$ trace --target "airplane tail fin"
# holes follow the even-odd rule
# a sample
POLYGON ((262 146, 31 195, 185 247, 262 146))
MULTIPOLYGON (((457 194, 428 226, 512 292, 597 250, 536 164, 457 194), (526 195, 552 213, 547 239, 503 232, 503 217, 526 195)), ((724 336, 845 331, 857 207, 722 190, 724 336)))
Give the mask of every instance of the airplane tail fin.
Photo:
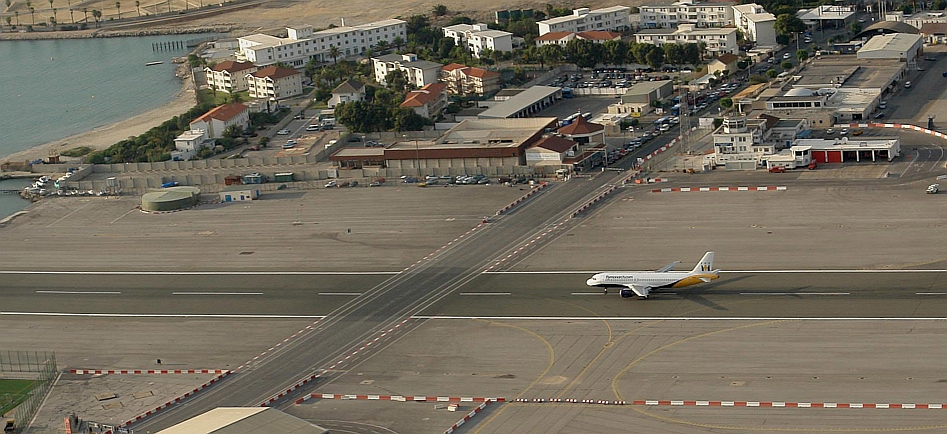
POLYGON ((720 270, 714 270, 713 268, 714 252, 706 252, 705 254, 692 271, 692 273, 709 273, 714 272, 720 270))

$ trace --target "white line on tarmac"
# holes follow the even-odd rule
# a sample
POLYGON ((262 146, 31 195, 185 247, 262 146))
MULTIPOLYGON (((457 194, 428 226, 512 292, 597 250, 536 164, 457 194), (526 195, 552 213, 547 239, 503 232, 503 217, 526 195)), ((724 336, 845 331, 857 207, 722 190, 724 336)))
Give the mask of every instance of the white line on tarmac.
POLYGON ((510 292, 462 292, 458 294, 461 296, 508 296, 513 294, 510 292))
POLYGON ((317 295, 324 296, 359 296, 363 294, 359 292, 358 292, 321 292, 317 295))
POLYGON ((211 275, 259 275, 263 276, 276 275, 393 275, 400 274, 400 271, 377 271, 355 272, 331 272, 309 271, 203 271, 184 272, 164 271, 44 271, 22 270, 0 270, 0 275, 5 274, 44 275, 44 274, 55 275, 166 275, 170 276, 211 275))
POLYGON ((917 292, 916 295, 947 295, 947 292, 917 292))
POLYGON ((317 319, 324 318, 324 316, 314 315, 294 315, 244 314, 131 314, 109 313, 76 313, 54 312, 18 312, 0 311, 0 316, 40 316, 63 317, 107 317, 130 318, 223 318, 246 319, 317 319))
POLYGON ((850 295, 850 293, 846 292, 741 292, 740 295, 850 295))
POLYGON ((71 291, 49 290, 37 290, 36 293, 49 294, 109 294, 113 295, 122 293, 119 291, 71 291))
POLYGON ((603 292, 572 292, 571 295, 576 296, 596 295, 607 295, 603 292))
MULTIPOLYGON (((917 270, 905 269, 801 269, 795 270, 723 270, 718 272, 721 274, 761 274, 794 273, 818 274, 841 273, 865 274, 874 273, 947 273, 947 269, 919 269, 917 270)), ((601 273, 601 270, 595 271, 577 271, 563 270, 561 271, 490 271, 482 273, 484 274, 592 274, 601 273)))
POLYGON ((172 292, 172 295, 263 295, 263 292, 172 292))
POLYGON ((611 320, 645 321, 660 320, 673 321, 671 320, 686 321, 706 320, 713 321, 947 321, 947 317, 896 317, 892 318, 888 317, 675 317, 671 316, 663 317, 564 317, 534 316, 429 316, 420 315, 410 317, 414 319, 441 320, 468 320, 472 319, 495 320, 568 321, 611 320))
POLYGON ((136 211, 138 209, 133 208, 124 214, 122 216, 118 217, 109 223, 110 225, 115 223, 118 221, 131 213, 136 211))

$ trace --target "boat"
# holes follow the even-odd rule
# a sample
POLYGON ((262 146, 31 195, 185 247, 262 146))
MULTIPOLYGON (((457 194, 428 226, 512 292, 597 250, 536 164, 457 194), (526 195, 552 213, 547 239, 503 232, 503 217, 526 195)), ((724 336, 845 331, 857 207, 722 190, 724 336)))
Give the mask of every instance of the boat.
POLYGON ((144 65, 147 66, 151 66, 158 65, 163 63, 163 61, 154 61, 152 62, 148 62, 144 65))

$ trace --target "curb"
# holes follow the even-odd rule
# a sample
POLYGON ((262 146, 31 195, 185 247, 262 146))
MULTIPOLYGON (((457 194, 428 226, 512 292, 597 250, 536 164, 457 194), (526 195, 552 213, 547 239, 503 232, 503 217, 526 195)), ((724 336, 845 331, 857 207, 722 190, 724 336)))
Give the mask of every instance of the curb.
POLYGON ((769 401, 721 401, 699 400, 636 400, 630 401, 612 400, 568 399, 518 398, 512 402, 525 403, 573 403, 603 405, 667 406, 692 406, 715 407, 748 407, 771 408, 837 408, 860 409, 947 409, 947 404, 929 403, 848 403, 826 402, 791 402, 769 401))
POLYGON ((101 370, 79 369, 72 369, 68 371, 73 374, 84 375, 134 375, 157 374, 227 374, 231 371, 218 369, 202 369, 180 370, 101 370))
POLYGON ((724 191, 787 191, 787 186, 758 186, 756 187, 688 187, 670 188, 652 189, 651 193, 674 192, 701 192, 724 191))
POLYGON ((547 186, 547 182, 541 182, 538 187, 534 187, 530 192, 523 196, 519 198, 505 207, 497 211, 494 215, 498 216, 510 210, 530 197, 542 190, 547 186))
POLYGON ((184 394, 153 409, 140 414, 134 418, 126 421, 117 426, 120 428, 126 427, 144 418, 152 415, 175 404, 180 402, 189 397, 194 395, 207 388, 231 373, 231 371, 225 371, 223 373, 191 391, 184 394))
POLYGON ((450 434, 452 433, 479 413, 488 405, 492 402, 488 400, 484 402, 467 414, 461 419, 446 430, 445 429, 444 434, 450 434))
POLYGON ((370 400, 385 401, 408 402, 506 402, 506 398, 500 397, 460 397, 438 396, 413 396, 391 395, 369 395, 347 394, 313 393, 302 398, 296 399, 295 404, 300 404, 311 399, 329 399, 352 400, 370 400))

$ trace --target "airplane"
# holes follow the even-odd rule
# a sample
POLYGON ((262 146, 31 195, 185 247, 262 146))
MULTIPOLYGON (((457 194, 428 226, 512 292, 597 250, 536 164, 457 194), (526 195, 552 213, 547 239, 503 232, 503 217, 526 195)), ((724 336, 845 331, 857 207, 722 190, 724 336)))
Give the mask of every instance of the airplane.
POLYGON ((676 261, 662 268, 652 271, 602 272, 594 275, 586 281, 588 286, 604 288, 606 294, 609 287, 619 287, 621 297, 628 298, 636 295, 641 298, 646 299, 652 290, 667 288, 679 288, 712 281, 719 278, 719 270, 713 270, 714 252, 706 252, 698 264, 689 272, 669 271, 681 262, 676 261))

